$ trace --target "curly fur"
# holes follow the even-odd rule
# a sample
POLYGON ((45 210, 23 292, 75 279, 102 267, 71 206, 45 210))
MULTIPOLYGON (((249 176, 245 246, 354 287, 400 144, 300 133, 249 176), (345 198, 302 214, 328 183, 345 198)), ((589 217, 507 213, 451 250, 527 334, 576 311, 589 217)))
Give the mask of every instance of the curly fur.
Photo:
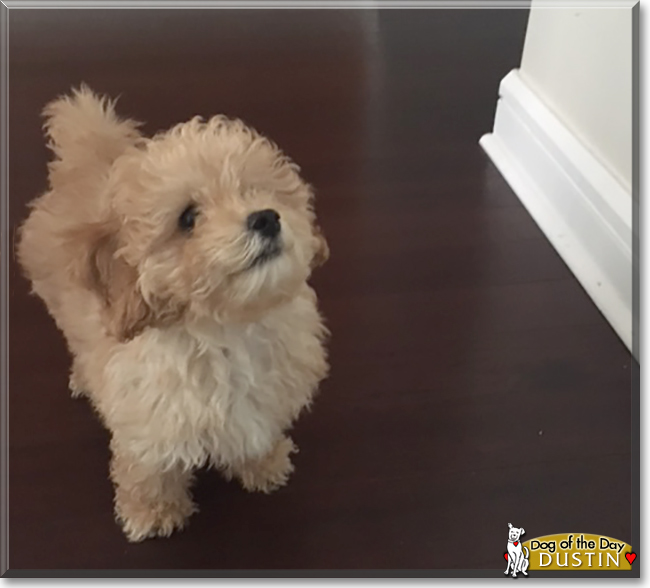
POLYGON ((299 177, 299 169, 272 143, 239 121, 217 116, 205 122, 197 117, 149 139, 141 134, 138 122, 117 118, 113 103, 83 87, 45 107, 45 128, 54 157, 49 166, 50 190, 32 203, 32 210, 21 230, 17 254, 36 294, 42 298, 65 337, 74 360, 69 384, 74 395, 86 394, 110 431, 116 515, 130 541, 169 533, 182 526, 195 509, 189 493, 193 470, 206 464, 221 468, 226 476, 239 478, 248 490, 268 491, 285 483, 293 467, 288 456, 296 449, 284 433, 312 397, 328 370, 324 345, 326 334, 314 291, 306 283, 313 268, 328 259, 328 247, 315 219, 312 189, 299 177), (262 238, 246 229, 246 217, 256 210, 275 209, 281 217, 281 255, 262 264, 254 263, 264 245, 262 238), (177 221, 189 204, 197 207, 196 225, 184 232, 177 221))

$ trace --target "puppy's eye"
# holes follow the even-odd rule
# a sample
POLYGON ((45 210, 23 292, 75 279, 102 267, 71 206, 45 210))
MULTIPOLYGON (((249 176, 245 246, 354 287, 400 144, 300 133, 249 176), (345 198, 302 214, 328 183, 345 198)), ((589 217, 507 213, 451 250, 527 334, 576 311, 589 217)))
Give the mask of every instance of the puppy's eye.
POLYGON ((194 228, 198 211, 195 205, 192 204, 187 206, 183 211, 179 217, 178 221, 178 225, 181 230, 185 232, 190 232, 194 228))

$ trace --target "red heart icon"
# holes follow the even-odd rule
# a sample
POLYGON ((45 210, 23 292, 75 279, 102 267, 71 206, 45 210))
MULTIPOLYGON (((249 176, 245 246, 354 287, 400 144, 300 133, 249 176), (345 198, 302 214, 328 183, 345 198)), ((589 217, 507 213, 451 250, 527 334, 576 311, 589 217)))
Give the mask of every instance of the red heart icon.
POLYGON ((507 561, 508 559, 508 554, 506 553, 504 553, 504 557, 507 561))
POLYGON ((517 541, 513 543, 515 544, 513 545, 518 546, 518 543, 520 542, 517 541))
POLYGON ((632 552, 630 553, 626 553, 625 556, 630 565, 634 562, 637 556, 636 553, 632 552))

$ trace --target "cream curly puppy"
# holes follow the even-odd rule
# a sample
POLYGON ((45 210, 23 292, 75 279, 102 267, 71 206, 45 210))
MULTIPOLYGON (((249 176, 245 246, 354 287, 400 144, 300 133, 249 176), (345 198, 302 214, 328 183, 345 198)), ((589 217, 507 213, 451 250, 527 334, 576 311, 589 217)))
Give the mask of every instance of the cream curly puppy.
POLYGON ((189 493, 193 470, 207 464, 219 468, 229 477, 237 477, 247 490, 268 492, 284 484, 293 469, 289 455, 297 449, 285 432, 302 409, 307 406, 328 369, 324 344, 327 332, 317 308, 316 294, 306 283, 313 268, 328 258, 328 247, 315 221, 312 189, 299 177, 299 169, 275 145, 239 121, 217 116, 204 123, 198 117, 148 139, 139 132, 139 122, 117 118, 113 103, 83 87, 45 107, 46 131, 55 158, 49 165, 49 191, 35 201, 20 234, 18 257, 38 296, 42 298, 66 339, 74 360, 69 384, 74 395, 86 394, 110 431, 116 515, 130 541, 171 534, 196 510, 189 493))

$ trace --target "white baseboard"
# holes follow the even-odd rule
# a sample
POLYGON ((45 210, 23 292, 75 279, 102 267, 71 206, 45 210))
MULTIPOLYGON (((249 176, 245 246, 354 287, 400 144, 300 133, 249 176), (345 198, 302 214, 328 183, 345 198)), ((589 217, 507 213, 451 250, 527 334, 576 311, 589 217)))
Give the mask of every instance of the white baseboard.
POLYGON ((515 70, 509 73, 501 82, 493 132, 482 136, 481 145, 559 254, 628 348, 632 349, 632 196, 530 89, 515 70))

